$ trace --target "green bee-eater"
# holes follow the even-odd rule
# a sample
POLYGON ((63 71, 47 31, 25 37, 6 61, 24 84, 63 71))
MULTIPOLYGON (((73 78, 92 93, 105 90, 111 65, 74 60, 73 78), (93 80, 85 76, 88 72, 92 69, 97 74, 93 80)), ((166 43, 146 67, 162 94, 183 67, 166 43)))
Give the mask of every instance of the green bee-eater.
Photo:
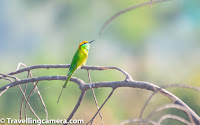
POLYGON ((83 67, 81 66, 85 65, 86 62, 88 57, 88 53, 89 51, 90 45, 94 40, 89 42, 88 41, 84 41, 80 43, 78 48, 73 58, 69 69, 68 73, 67 77, 68 76, 64 84, 59 97, 57 103, 58 103, 63 90, 66 86, 72 75, 77 69, 83 67))

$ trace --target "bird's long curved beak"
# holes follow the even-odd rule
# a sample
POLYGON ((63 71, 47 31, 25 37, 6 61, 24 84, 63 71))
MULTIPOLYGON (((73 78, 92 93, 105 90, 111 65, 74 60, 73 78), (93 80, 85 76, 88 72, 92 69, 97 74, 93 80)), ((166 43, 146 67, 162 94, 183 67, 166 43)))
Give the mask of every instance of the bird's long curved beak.
POLYGON ((90 44, 96 40, 93 40, 88 43, 90 44))

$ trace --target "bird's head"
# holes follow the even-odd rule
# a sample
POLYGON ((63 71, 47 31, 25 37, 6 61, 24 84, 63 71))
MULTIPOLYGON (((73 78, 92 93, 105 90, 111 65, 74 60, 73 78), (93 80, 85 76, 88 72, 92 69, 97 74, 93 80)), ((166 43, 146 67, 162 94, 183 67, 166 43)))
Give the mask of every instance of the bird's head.
POLYGON ((88 41, 84 41, 79 44, 79 47, 83 49, 86 49, 88 51, 90 47, 90 44, 95 40, 93 40, 89 42, 88 41))

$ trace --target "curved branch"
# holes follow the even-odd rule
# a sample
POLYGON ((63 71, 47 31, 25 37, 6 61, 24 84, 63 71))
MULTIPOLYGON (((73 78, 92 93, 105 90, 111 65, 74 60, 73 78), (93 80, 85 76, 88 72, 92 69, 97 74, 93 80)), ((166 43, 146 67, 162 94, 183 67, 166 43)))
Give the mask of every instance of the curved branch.
MULTIPOLYGON (((90 90, 92 90, 93 96, 97 109, 98 111, 99 109, 98 102, 93 88, 90 90)), ((103 125, 104 125, 103 117, 102 116, 100 111, 99 110, 99 114, 102 124, 103 125)), ((89 81, 91 84, 92 80, 91 82, 90 71, 88 70, 87 69, 89 81)))
POLYGON ((36 117, 39 121, 40 119, 33 109, 32 108, 25 95, 25 94, 22 89, 21 86, 18 86, 20 89, 24 97, 24 98, 26 101, 29 107, 32 112, 36 117))
POLYGON ((111 66, 84 66, 80 69, 93 70, 101 70, 99 71, 104 70, 114 69, 117 70, 121 72, 125 75, 127 80, 132 80, 132 77, 125 71, 117 67, 111 66))
POLYGON ((125 13, 134 9, 148 5, 151 5, 155 3, 161 3, 159 2, 170 1, 168 0, 160 0, 152 1, 152 0, 149 2, 147 2, 135 5, 124 9, 120 11, 115 14, 109 19, 105 22, 99 32, 99 36, 101 36, 104 31, 111 22, 121 15, 125 13))
POLYGON ((165 119, 174 119, 184 123, 188 125, 190 125, 192 124, 181 117, 175 115, 167 114, 163 116, 158 120, 158 121, 156 125, 160 125, 165 119))
MULTIPOLYGON (((77 110, 80 105, 80 104, 82 101, 85 95, 86 91, 81 91, 81 93, 77 103, 72 112, 68 118, 67 121, 70 121, 77 110)), ((66 125, 68 124, 63 124, 66 125)))
POLYGON ((149 120, 137 119, 138 118, 130 120, 125 120, 120 123, 120 125, 128 124, 129 123, 142 122, 154 125, 156 125, 156 122, 149 120))
MULTIPOLYGON (((170 84, 168 85, 161 86, 161 88, 165 89, 163 88, 176 87, 187 88, 192 89, 198 91, 200 91, 200 88, 191 86, 190 85, 176 84, 170 84)), ((144 105, 140 113, 139 118, 140 119, 142 119, 142 115, 143 115, 145 109, 149 102, 152 98, 159 90, 155 91, 154 91, 147 100, 144 105)), ((195 122, 200 124, 200 122, 197 121, 200 121, 200 120, 198 120, 195 122)), ((182 105, 180 103, 176 102, 177 104, 182 105)), ((140 125, 140 121, 139 124, 140 125)))
POLYGON ((0 75, 0 79, 1 79, 6 77, 16 79, 14 80, 19 80, 19 79, 8 74, 4 74, 0 73, 1 77, 0 75))
MULTIPOLYGON (((41 101, 45 111, 46 115, 46 119, 48 119, 48 112, 43 99, 38 88, 39 87, 37 87, 35 82, 33 82, 33 83, 35 90, 37 93, 41 101)), ((21 63, 18 63, 17 70, 19 70, 21 66, 25 67, 26 68, 28 67, 23 63, 19 62, 21 63)), ((20 112, 20 119, 21 117, 22 111, 24 98, 22 98, 22 100, 20 112)), ((28 72, 27 79, 30 75, 31 78, 33 78, 33 76, 30 70, 26 72, 28 72)), ((24 90, 24 93, 26 93, 27 85, 26 83, 24 90)), ((25 115, 26 113, 26 104, 25 106, 25 115)), ((31 96, 32 93, 31 92, 29 96, 31 96)), ((37 82, 38 84, 38 81, 37 82)), ((26 118, 26 115, 25 116, 26 118)))
MULTIPOLYGON (((28 71, 35 69, 39 69, 43 68, 47 69, 54 68, 68 68, 71 66, 68 64, 61 64, 57 65, 36 65, 21 69, 18 70, 7 74, 11 76, 12 75, 18 74, 23 72, 28 71)), ((121 72, 125 75, 127 80, 132 80, 132 77, 125 71, 117 67, 111 66, 82 66, 81 69, 90 70, 101 70, 99 71, 104 70, 114 69, 117 70, 121 72)), ((1 80, 1 76, 0 78, 1 80)))
POLYGON ((106 99, 96 113, 92 118, 86 125, 88 125, 90 122, 90 125, 92 125, 93 121, 96 116, 100 111, 105 104, 112 95, 114 91, 116 88, 113 88, 112 90, 106 99))
POLYGON ((70 65, 68 64, 69 65, 62 64, 58 64, 60 65, 36 65, 25 68, 20 69, 13 72, 11 72, 7 75, 13 75, 27 71, 34 70, 32 69, 36 69, 47 68, 45 69, 54 68, 69 68, 70 65))
MULTIPOLYGON (((194 120, 196 124, 200 124, 200 119, 198 115, 189 107, 180 99, 173 94, 166 90, 158 86, 151 83, 146 82, 142 81, 126 81, 128 80, 122 81, 118 81, 102 82, 98 82, 86 84, 83 80, 76 78, 73 77, 69 80, 78 84, 80 89, 83 91, 87 91, 87 90, 92 88, 109 87, 113 88, 124 87, 128 87, 144 89, 149 90, 155 92, 157 92, 169 98, 173 103, 182 105, 183 106, 188 109, 191 114, 192 115, 194 120)), ((46 80, 66 80, 67 77, 65 76, 44 76, 42 77, 38 77, 27 79, 22 80, 13 82, 7 85, 0 88, 0 92, 1 91, 5 90, 8 85, 10 88, 17 85, 22 84, 29 82, 41 81, 46 80)))
POLYGON ((154 114, 163 110, 173 108, 178 109, 183 111, 187 114, 189 119, 192 125, 193 124, 194 125, 194 122, 191 115, 189 111, 182 106, 175 104, 166 104, 166 105, 159 107, 152 111, 148 116, 146 120, 148 121, 154 114))
MULTIPOLYGON (((127 87, 144 89, 159 93, 169 98, 174 104, 178 104, 182 106, 188 110, 192 116, 196 124, 200 124, 200 119, 198 115, 180 99, 173 94, 166 90, 154 84, 142 81, 134 81, 128 73, 123 70, 116 67, 108 66, 107 67, 101 66, 83 66, 82 69, 91 70, 101 70, 114 69, 118 70, 123 73, 126 77, 127 78, 123 81, 115 81, 101 82, 97 82, 86 84, 83 80, 73 77, 69 80, 78 84, 81 91, 86 91, 89 89, 94 88, 109 87, 115 89, 119 87, 127 87)), ((47 80, 66 80, 67 76, 43 76, 41 77, 36 77, 22 80, 16 81, 13 82, 0 88, 0 92, 4 90, 8 87, 10 88, 20 84, 24 84, 29 82, 33 82, 47 80)), ((14 72, 8 74, 8 75, 12 75, 26 71, 29 71, 33 69, 44 68, 48 68, 46 69, 53 68, 65 68, 70 66, 68 65, 35 65, 37 66, 32 66, 27 68, 21 69, 14 72)))
POLYGON ((3 90, 2 91, 0 94, 0 96, 6 92, 8 90, 9 86, 8 86, 3 90))
MULTIPOLYGON (((0 92, 1 91, 5 90, 7 86, 10 88, 20 84, 24 84, 30 82, 42 81, 49 80, 47 81, 54 80, 64 80, 62 81, 66 80, 67 76, 44 76, 40 77, 35 77, 21 80, 17 81, 15 81, 0 88, 0 92)), ((71 77, 70 81, 72 81, 76 83, 80 86, 84 85, 86 83, 82 80, 77 78, 71 77)))
MULTIPOLYGON (((28 97, 27 98, 25 105, 24 116, 25 114, 25 120, 27 117, 27 112, 26 114, 27 109, 26 111, 27 107, 27 105, 29 101, 31 94, 34 90, 38 83, 38 80, 32 89, 28 97)), ((24 93, 25 93, 25 92, 24 91, 24 93)))

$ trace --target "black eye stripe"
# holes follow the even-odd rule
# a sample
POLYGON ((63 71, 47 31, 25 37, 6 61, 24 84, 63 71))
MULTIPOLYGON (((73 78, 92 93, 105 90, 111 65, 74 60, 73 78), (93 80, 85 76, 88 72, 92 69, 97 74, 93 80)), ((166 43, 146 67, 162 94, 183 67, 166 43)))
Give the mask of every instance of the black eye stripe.
POLYGON ((83 43, 81 46, 85 44, 87 43, 83 43))

